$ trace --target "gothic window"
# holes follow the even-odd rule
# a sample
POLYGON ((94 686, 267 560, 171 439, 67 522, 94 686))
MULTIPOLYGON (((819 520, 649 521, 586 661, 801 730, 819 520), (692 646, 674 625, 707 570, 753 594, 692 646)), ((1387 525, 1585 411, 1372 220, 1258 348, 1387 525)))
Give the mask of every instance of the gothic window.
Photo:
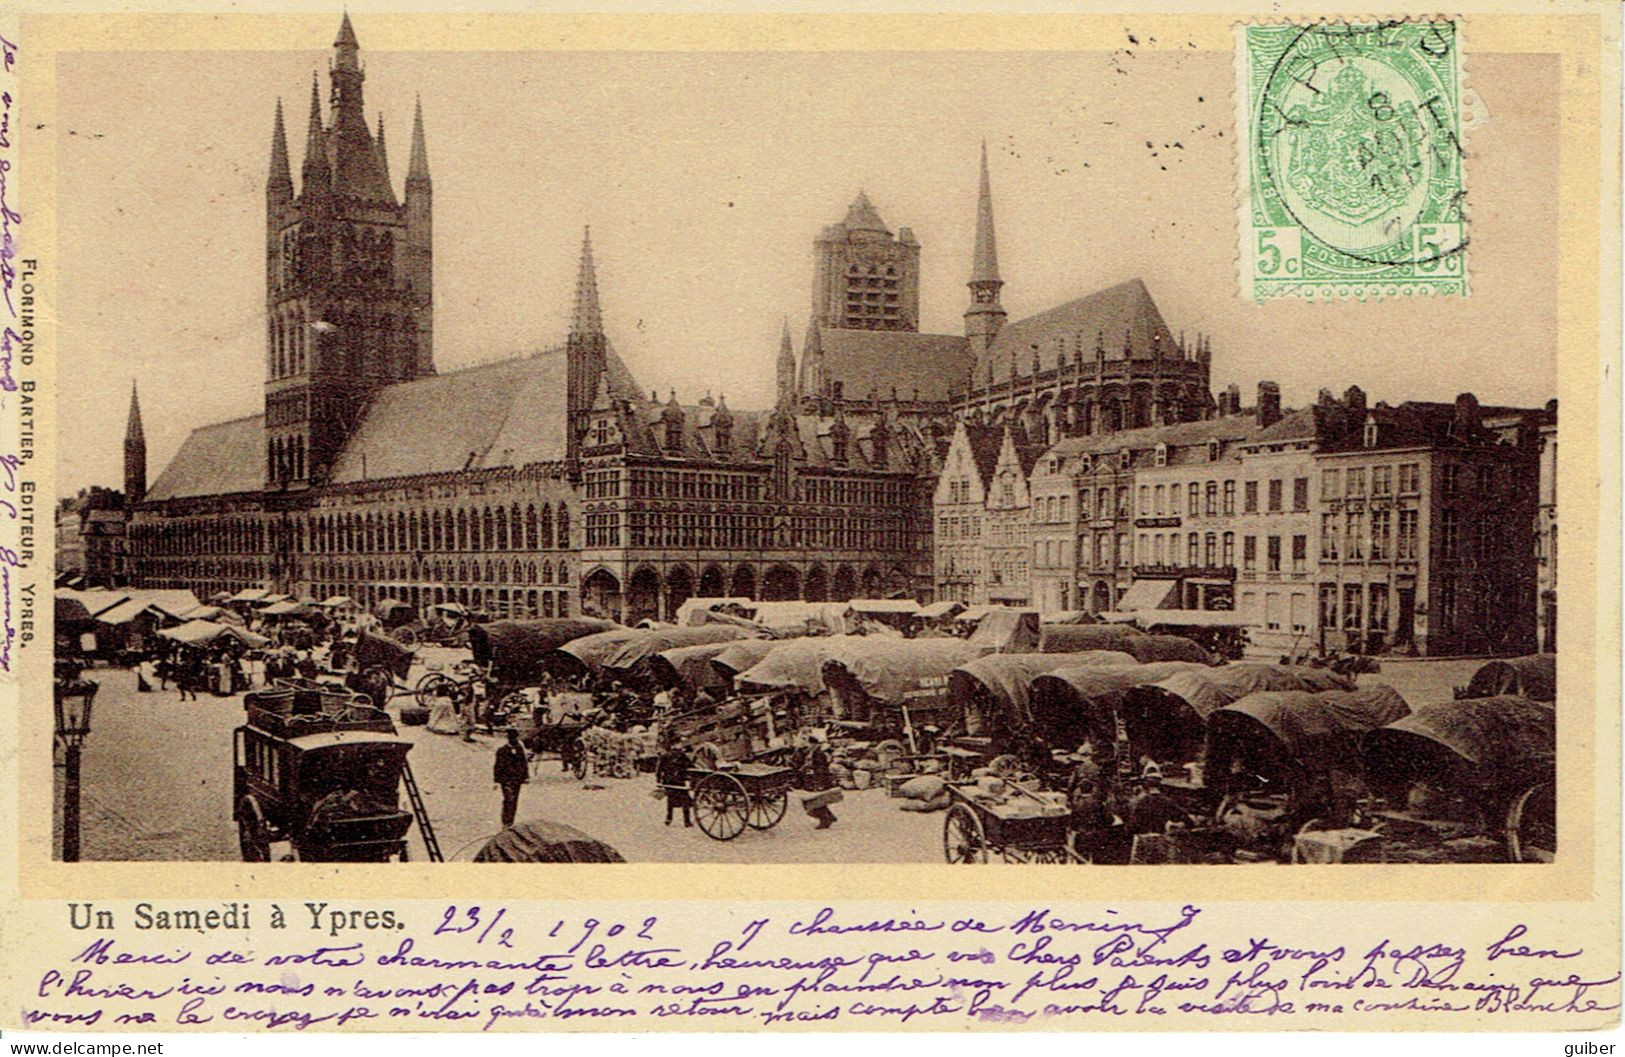
POLYGON ((431 535, 431 549, 438 551, 443 549, 443 530, 441 512, 437 510, 430 515, 431 535))
POLYGON ((552 549, 554 545, 554 531, 551 507, 544 503, 540 513, 539 537, 540 541, 540 549, 552 549))
POLYGON ((458 509, 456 517, 456 549, 460 551, 468 548, 468 522, 466 509, 458 509))
POLYGON ((541 566, 540 573, 540 582, 544 584, 551 584, 553 580, 551 563, 544 561, 541 566))
POLYGON ((476 549, 494 549, 495 536, 494 531, 494 518, 491 509, 487 507, 483 511, 482 519, 483 533, 480 539, 484 547, 476 549))
POLYGON ((536 507, 532 504, 527 506, 525 517, 525 547, 529 550, 538 550, 538 527, 536 507))
MULTIPOLYGON (((571 545, 570 540, 570 516, 567 508, 561 505, 558 512, 556 530, 559 549, 569 549, 571 545)), ((563 576, 561 563, 561 583, 563 576)))
POLYGON ((508 550, 508 518, 507 511, 499 506, 495 513, 495 550, 508 550))

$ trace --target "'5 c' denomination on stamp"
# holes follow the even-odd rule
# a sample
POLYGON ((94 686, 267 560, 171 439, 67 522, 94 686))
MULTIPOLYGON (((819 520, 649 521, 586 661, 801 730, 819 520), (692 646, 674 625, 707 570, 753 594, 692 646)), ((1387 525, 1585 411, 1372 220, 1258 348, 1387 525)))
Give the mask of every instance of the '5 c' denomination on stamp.
POLYGON ((1359 298, 1467 293, 1464 148, 1461 133, 1461 62, 1455 23, 1447 21, 1386 21, 1382 22, 1246 25, 1238 27, 1238 137, 1243 195, 1240 222, 1240 270, 1244 294, 1258 301, 1276 297, 1359 298))

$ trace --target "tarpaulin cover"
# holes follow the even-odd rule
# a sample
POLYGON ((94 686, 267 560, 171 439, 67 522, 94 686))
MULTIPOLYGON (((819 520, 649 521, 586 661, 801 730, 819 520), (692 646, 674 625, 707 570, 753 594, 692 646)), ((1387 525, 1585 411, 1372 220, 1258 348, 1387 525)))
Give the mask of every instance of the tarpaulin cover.
POLYGON ((626 861, 613 847, 569 825, 541 819, 534 819, 518 823, 492 837, 473 857, 474 862, 519 863, 616 863, 626 861))
POLYGON ((363 631, 358 636, 354 654, 361 670, 379 666, 386 668, 398 679, 406 679, 415 655, 414 651, 391 638, 363 631))
POLYGON ((1205 719, 1214 712, 1252 694, 1269 691, 1302 691, 1316 693, 1333 690, 1350 690, 1354 688, 1352 680, 1329 669, 1267 664, 1240 663, 1178 673, 1156 684, 1156 688, 1183 700, 1205 719))
POLYGON ((578 618, 547 618, 535 620, 509 620, 473 625, 468 629, 469 643, 474 661, 481 665, 495 664, 494 675, 498 680, 511 684, 532 684, 539 681, 544 658, 549 652, 577 639, 618 628, 612 621, 582 617, 578 618))
POLYGON ((1471 698, 1498 696, 1521 696, 1535 701, 1554 702, 1556 678, 1555 654, 1540 654, 1529 656, 1491 661, 1481 666, 1470 680, 1467 696, 1471 698))
POLYGON ((862 636, 841 635, 793 639, 776 642, 757 664, 739 673, 735 684, 774 689, 798 688, 810 694, 817 694, 825 690, 822 672, 825 661, 846 643, 864 641, 862 636))
POLYGON ((919 610, 919 604, 911 599, 852 599, 844 605, 854 612, 866 615, 916 615, 919 610))
POLYGON ((680 647, 732 641, 752 635, 751 629, 725 624, 706 624, 698 626, 681 627, 665 626, 654 629, 641 630, 638 635, 623 642, 601 661, 602 667, 623 672, 667 650, 680 647))
POLYGON ((704 619, 696 618, 695 614, 706 611, 736 605, 749 608, 753 600, 745 596, 734 596, 732 597, 691 597, 682 602, 678 608, 675 621, 680 626, 702 623, 704 619))
POLYGON ((978 624, 968 641, 983 652, 991 650, 1003 653, 1028 653, 1037 651, 1040 639, 1039 615, 1037 611, 1011 608, 997 608, 990 611, 978 624))
POLYGON ((845 630, 845 604, 829 602, 777 601, 753 603, 751 607, 754 611, 751 619, 757 624, 782 635, 786 633, 839 633, 845 630))
POLYGON ((1080 625, 1095 624, 1097 620, 1095 616, 1084 610, 1067 610, 1042 614, 1041 619, 1042 624, 1067 625, 1080 625))
POLYGON ((574 639, 548 652, 544 659, 544 665, 549 668, 556 667, 573 672, 596 671, 602 667, 603 661, 627 642, 650 632, 628 627, 617 627, 574 639))
POLYGON ((1228 773, 1228 761, 1250 741, 1267 737, 1290 760, 1312 774, 1347 768, 1350 762, 1358 760, 1362 735, 1406 717, 1411 711, 1398 692, 1383 684, 1355 690, 1314 693, 1299 691, 1270 691, 1255 693, 1217 711, 1209 717, 1210 765, 1216 773, 1228 773))
POLYGON ((58 594, 55 599, 55 622, 60 627, 70 624, 87 624, 91 622, 91 614, 85 605, 79 599, 58 594))
POLYGON ((1547 704, 1512 695, 1449 701, 1422 706, 1416 712, 1365 736, 1363 757, 1371 777, 1393 783, 1422 778, 1444 784, 1451 781, 1480 789, 1519 787, 1537 782, 1555 780, 1555 709, 1547 704))
POLYGON ((734 643, 719 642, 679 647, 663 651, 648 661, 655 679, 663 685, 674 685, 679 682, 694 690, 725 685, 725 680, 712 663, 713 659, 734 643))
POLYGON ((1112 651, 1089 651, 1080 653, 1034 653, 994 654, 977 658, 949 672, 949 696, 956 706, 962 709, 977 707, 991 714, 1026 723, 1031 721, 1029 698, 1031 683, 1037 676, 1069 667, 1094 667, 1112 669, 1134 666, 1136 662, 1128 654, 1112 651))
POLYGON ((269 591, 263 588, 246 588, 229 597, 228 602, 251 602, 263 599, 269 591))
POLYGON ((261 616, 276 617, 308 617, 313 615, 311 607, 296 601, 284 601, 267 606, 261 612, 261 616))
POLYGON ((841 698, 849 713, 858 719, 871 704, 936 706, 947 702, 947 676, 955 668, 978 656, 979 649, 968 641, 952 638, 922 639, 865 638, 848 641, 831 652, 822 672, 825 684, 841 698))
POLYGON ((1063 668, 1034 677, 1029 688, 1029 716, 1011 713, 1012 726, 1031 726, 1035 733, 1054 748, 1073 748, 1089 736, 1110 738, 1111 718, 1122 704, 1126 693, 1136 687, 1152 685, 1177 673, 1200 667, 1193 662, 1169 661, 1145 664, 1104 666, 1097 663, 1063 668))
POLYGON ((95 619, 99 623, 117 626, 130 622, 143 613, 150 613, 155 617, 162 615, 151 603, 139 598, 131 598, 99 614, 95 619))
POLYGON ((234 637, 249 647, 258 648, 270 645, 270 639, 238 627, 202 620, 192 620, 176 627, 160 631, 160 635, 188 645, 209 645, 223 636, 234 637))
POLYGON ((954 616, 965 608, 965 603, 955 600, 944 600, 927 604, 919 610, 918 617, 935 620, 948 618, 954 616))
POLYGON ((711 659, 711 666, 730 678, 755 666, 773 650, 777 644, 776 640, 762 639, 743 639, 723 644, 723 648, 711 659))
POLYGON ((332 595, 317 604, 325 608, 341 608, 346 607, 355 608, 357 605, 353 599, 343 595, 332 595))
POLYGON ((1040 648, 1042 652, 1069 653, 1091 650, 1113 650, 1129 652, 1126 644, 1129 640, 1146 637, 1145 633, 1131 626, 1110 624, 1077 625, 1073 624, 1055 625, 1042 625, 1040 648))

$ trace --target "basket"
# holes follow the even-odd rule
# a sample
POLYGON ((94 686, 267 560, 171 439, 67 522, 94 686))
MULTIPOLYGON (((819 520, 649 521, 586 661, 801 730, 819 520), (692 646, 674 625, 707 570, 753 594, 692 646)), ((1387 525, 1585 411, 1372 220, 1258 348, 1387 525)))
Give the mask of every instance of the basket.
POLYGON ((833 804, 841 802, 845 797, 840 789, 832 789, 810 794, 802 797, 802 805, 804 810, 809 813, 821 807, 827 807, 833 804))

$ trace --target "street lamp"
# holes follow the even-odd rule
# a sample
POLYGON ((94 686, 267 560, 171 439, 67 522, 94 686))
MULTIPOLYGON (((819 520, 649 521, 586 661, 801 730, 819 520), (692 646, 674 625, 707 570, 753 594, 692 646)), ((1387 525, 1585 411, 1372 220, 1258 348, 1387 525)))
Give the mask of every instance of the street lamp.
POLYGON ((54 688, 55 729, 57 742, 63 747, 65 768, 64 783, 62 862, 75 862, 79 860, 80 831, 80 767, 82 742, 89 732, 93 700, 100 686, 95 682, 74 677, 57 678, 54 688))

